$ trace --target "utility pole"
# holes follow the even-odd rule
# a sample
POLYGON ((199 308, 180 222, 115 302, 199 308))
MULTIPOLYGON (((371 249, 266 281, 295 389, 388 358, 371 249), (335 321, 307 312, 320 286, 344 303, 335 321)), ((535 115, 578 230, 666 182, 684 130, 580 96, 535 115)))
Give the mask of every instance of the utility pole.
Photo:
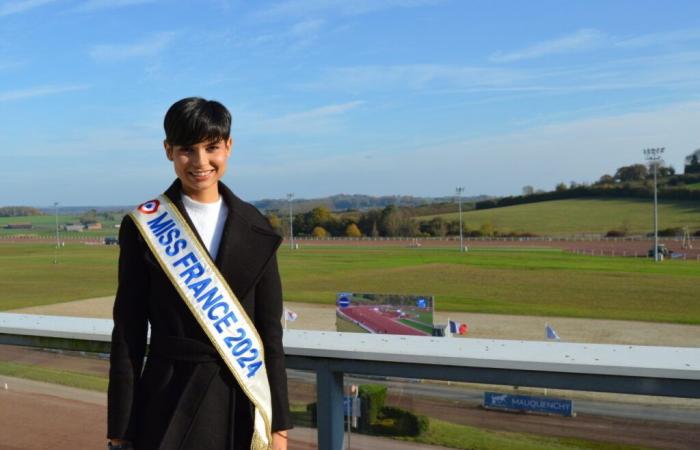
POLYGON ((658 208, 657 185, 657 178, 658 166, 665 148, 661 147, 659 148, 652 148, 644 149, 643 152, 647 161, 653 166, 654 186, 654 260, 659 262, 658 245, 658 208))
POLYGON ((58 264, 58 250, 60 246, 59 232, 58 223, 58 210, 57 208, 59 203, 58 202, 54 202, 55 212, 55 219, 56 241, 56 246, 54 254, 54 264, 58 264))
POLYGON ((462 209, 461 205, 462 195, 463 190, 464 192, 464 187, 457 187, 456 189, 456 193, 458 197, 459 207, 459 224, 460 246, 460 252, 464 252, 463 235, 463 230, 462 209))
POLYGON ((293 250, 294 248, 293 227, 293 219, 292 204, 294 196, 294 194, 293 193, 289 193, 288 192, 287 197, 289 204, 289 211, 290 233, 290 249, 293 250))

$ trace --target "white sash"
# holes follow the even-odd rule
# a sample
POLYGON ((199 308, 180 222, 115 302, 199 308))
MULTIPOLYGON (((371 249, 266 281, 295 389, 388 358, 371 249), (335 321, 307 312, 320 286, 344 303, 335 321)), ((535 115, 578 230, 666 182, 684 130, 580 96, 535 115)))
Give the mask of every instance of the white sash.
POLYGON ((263 450, 271 447, 271 421, 272 413, 270 389, 264 359, 263 344, 252 321, 247 315, 229 286, 176 207, 165 194, 160 197, 142 204, 130 214, 152 252, 186 304, 221 356, 250 400, 255 406, 254 426, 251 450, 263 450))

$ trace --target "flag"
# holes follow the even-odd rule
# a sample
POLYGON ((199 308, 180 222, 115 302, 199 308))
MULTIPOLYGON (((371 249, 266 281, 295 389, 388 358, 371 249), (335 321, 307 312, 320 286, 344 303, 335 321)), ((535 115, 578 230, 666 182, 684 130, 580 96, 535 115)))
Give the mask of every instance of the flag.
POLYGON ((545 330, 546 338, 550 340, 560 340, 559 336, 551 325, 547 324, 545 324, 545 330))
POLYGON ((466 323, 462 323, 451 320, 447 320, 449 321, 449 329, 452 334, 456 334, 463 335, 467 333, 468 329, 468 327, 466 323))
POLYGON ((298 314, 293 311, 289 309, 285 308, 285 320, 291 322, 295 321, 298 317, 298 314))

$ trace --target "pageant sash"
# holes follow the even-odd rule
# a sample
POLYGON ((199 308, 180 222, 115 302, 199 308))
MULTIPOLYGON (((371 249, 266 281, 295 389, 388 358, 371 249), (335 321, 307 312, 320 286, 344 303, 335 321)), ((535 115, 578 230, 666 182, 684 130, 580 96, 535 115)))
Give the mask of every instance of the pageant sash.
POLYGON ((270 389, 264 359, 263 344, 252 321, 247 315, 229 286, 176 207, 165 195, 142 204, 130 214, 153 254, 204 331, 248 397, 255 407, 254 427, 251 450, 269 449, 271 443, 271 419, 272 413, 270 389))

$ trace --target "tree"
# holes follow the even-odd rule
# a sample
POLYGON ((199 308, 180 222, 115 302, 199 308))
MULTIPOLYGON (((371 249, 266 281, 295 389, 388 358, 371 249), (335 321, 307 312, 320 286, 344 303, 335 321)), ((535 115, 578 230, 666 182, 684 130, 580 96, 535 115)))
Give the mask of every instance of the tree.
POLYGON ((599 180, 598 179, 598 184, 614 184, 615 180, 614 177, 608 174, 604 174, 606 175, 601 176, 599 180))
POLYGON ((486 222, 482 224, 480 228, 481 234, 484 236, 492 236, 495 234, 495 230, 494 225, 490 222, 486 222))
POLYGON ((435 217, 428 222, 426 232, 432 236, 439 237, 444 237, 447 232, 447 223, 440 217, 435 217))
POLYGON ((280 218, 275 214, 273 213, 268 213, 267 217, 268 221, 272 227, 276 232, 279 232, 282 226, 280 218))
POLYGON ((362 235, 361 231, 355 223, 351 223, 347 225, 345 232, 346 236, 356 238, 361 237, 362 235))
POLYGON ((380 236, 377 226, 376 220, 375 222, 373 222, 371 233, 371 236, 375 238, 380 236))
POLYGON ((685 158, 685 162, 684 173, 687 174, 696 173, 700 173, 700 149, 697 149, 692 153, 685 158))
POLYGON ((321 226, 317 226, 313 228, 312 232, 312 236, 318 238, 324 238, 328 236, 328 232, 322 227, 321 226))
POLYGON ((533 186, 529 185, 527 185, 522 188, 522 195, 524 196, 528 196, 534 194, 535 190, 533 186))
POLYGON ((633 164, 635 165, 625 166, 618 168, 614 177, 617 181, 624 182, 637 181, 641 181, 645 179, 648 175, 648 171, 646 166, 642 164, 633 164))
POLYGON ((401 213, 395 205, 389 205, 382 210, 380 223, 380 227, 383 232, 385 236, 393 237, 399 235, 401 224, 401 213))
POLYGON ((675 169, 671 166, 659 166, 658 169, 657 176, 660 177, 667 177, 675 175, 675 169))
POLYGON ((563 182, 561 182, 556 185, 555 190, 557 192, 563 192, 567 190, 568 189, 567 185, 563 182))

